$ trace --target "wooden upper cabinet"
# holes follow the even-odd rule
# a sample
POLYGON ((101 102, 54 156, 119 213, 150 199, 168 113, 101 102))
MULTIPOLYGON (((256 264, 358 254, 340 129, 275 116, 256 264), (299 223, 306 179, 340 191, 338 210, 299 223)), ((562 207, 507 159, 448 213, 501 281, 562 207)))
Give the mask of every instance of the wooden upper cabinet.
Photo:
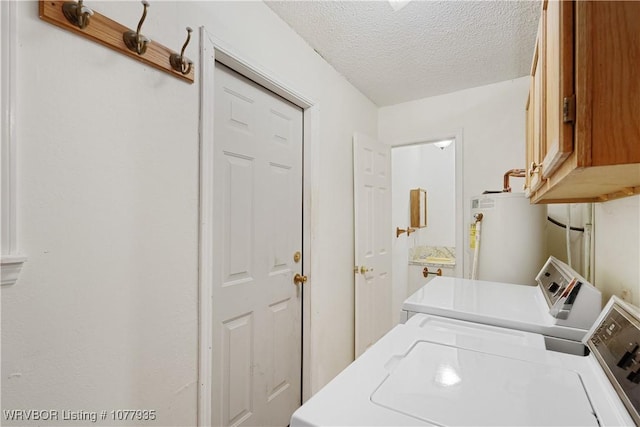
POLYGON ((542 123, 537 127, 530 111, 533 97, 535 109, 536 74, 532 70, 532 87, 527 104, 527 135, 528 193, 534 203, 599 202, 640 193, 640 32, 637 27, 640 20, 640 1, 544 1, 542 10, 541 26, 534 58, 542 59, 541 80, 542 89, 540 118, 542 123))

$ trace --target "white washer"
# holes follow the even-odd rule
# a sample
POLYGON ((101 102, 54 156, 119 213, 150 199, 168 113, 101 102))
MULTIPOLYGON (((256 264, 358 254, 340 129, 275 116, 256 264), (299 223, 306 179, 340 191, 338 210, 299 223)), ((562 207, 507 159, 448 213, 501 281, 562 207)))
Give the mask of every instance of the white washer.
POLYGON ((640 401, 636 379, 640 382, 640 363, 636 361, 640 340, 640 320, 635 309, 616 299, 612 299, 584 341, 592 351, 589 356, 577 356, 543 349, 541 335, 419 314, 403 325, 399 325, 382 338, 293 414, 290 425, 294 427, 307 426, 383 426, 423 425, 442 426, 465 425, 515 425, 594 426, 633 425, 639 421, 638 412, 640 401))
POLYGON ((551 256, 541 270, 536 278, 538 286, 531 286, 447 277, 436 277, 408 298, 403 304, 402 320, 405 321, 415 313, 429 314, 542 334, 545 335, 548 347, 556 350, 573 353, 583 351, 584 347, 579 343, 585 335, 601 311, 602 303, 601 293, 567 265, 551 256))

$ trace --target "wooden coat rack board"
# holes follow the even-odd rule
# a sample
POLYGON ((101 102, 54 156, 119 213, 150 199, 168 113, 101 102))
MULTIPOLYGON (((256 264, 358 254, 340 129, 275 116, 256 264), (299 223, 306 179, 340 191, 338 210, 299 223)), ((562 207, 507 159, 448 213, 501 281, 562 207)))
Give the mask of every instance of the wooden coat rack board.
MULTIPOLYGON (((184 73, 173 68, 170 59, 172 55, 188 61, 188 59, 160 44, 152 40, 146 44, 146 50, 142 55, 129 49, 123 39, 123 34, 132 30, 95 11, 89 17, 89 23, 84 29, 73 24, 68 20, 63 11, 63 4, 73 2, 50 0, 39 0, 39 15, 41 19, 50 23, 96 42, 180 79, 190 83, 194 82, 194 67, 189 65, 189 71, 184 73)), ((140 27, 144 19, 144 15, 138 26, 140 27)), ((189 39, 183 47, 183 53, 189 39)), ((82 7, 82 2, 77 3, 82 7)))

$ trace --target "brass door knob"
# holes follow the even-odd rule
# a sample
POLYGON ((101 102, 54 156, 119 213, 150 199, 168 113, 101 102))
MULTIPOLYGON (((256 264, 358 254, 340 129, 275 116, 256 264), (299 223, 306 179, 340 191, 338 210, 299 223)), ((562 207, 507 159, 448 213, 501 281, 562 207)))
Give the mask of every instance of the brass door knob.
POLYGON ((301 275, 297 273, 294 276, 293 280, 294 284, 299 285, 306 283, 308 279, 307 276, 301 275))
POLYGON ((359 273, 363 275, 364 275, 368 272, 373 272, 373 268, 369 269, 367 267, 363 266, 357 267, 359 266, 355 266, 354 269, 354 273, 358 274, 359 273))
POLYGON ((360 269, 360 274, 364 275, 368 272, 373 272, 373 268, 371 268, 369 269, 364 266, 361 266, 360 269))

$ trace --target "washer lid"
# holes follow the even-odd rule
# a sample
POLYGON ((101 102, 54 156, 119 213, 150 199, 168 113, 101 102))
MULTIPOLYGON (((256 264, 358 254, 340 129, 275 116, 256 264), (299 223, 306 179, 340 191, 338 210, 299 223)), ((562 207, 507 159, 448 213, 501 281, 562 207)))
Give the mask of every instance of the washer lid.
POLYGON ((563 426, 567 425, 598 426, 597 420, 579 376, 576 372, 541 364, 423 341, 418 341, 394 367, 392 371, 371 395, 371 402, 391 410, 437 425, 445 426, 462 425, 546 425, 563 426))
POLYGON ((406 311, 429 314, 531 332, 577 341, 582 340, 588 328, 570 327, 556 324, 556 319, 549 314, 548 307, 539 287, 448 277, 436 277, 404 301, 402 308, 406 311))
POLYGON ((403 306, 404 310, 429 314, 444 315, 433 311, 445 311, 447 317, 459 318, 454 313, 468 314, 490 318, 496 318, 542 325, 552 325, 552 320, 547 312, 548 307, 544 307, 537 301, 540 290, 533 286, 508 284, 504 283, 448 277, 436 277, 404 301, 403 306))

